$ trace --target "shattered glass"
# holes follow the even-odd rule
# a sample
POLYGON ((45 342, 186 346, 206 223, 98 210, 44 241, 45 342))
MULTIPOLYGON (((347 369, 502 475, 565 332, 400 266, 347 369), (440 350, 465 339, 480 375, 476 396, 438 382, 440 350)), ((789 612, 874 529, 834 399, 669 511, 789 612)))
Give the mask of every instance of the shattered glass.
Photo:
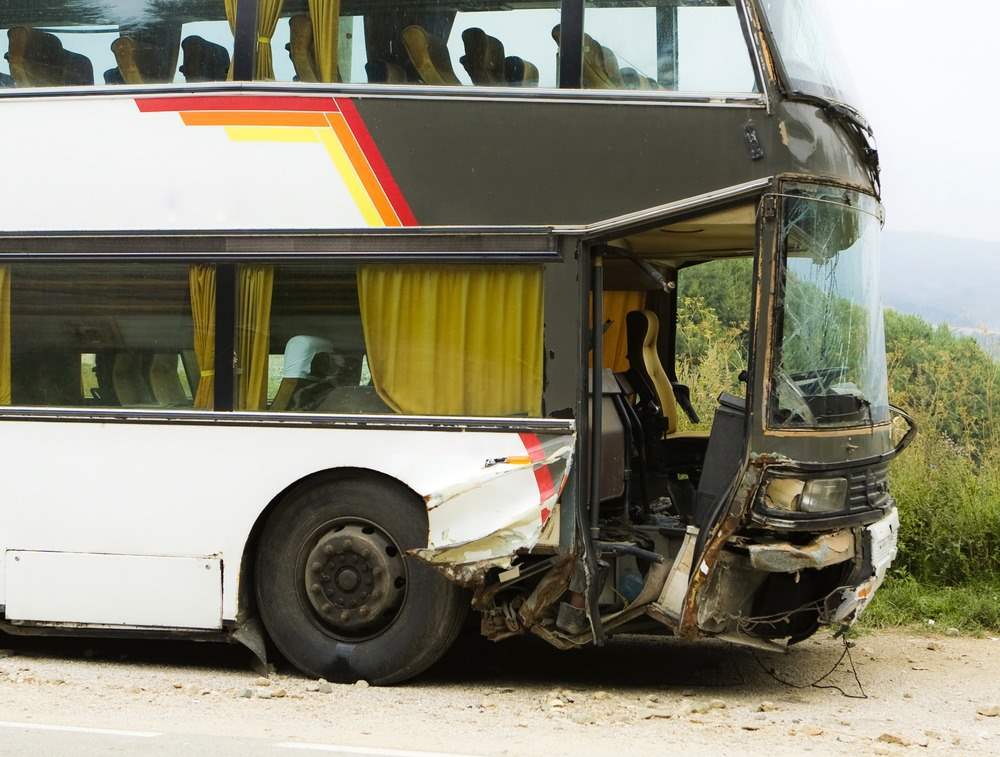
POLYGON ((879 246, 881 223, 878 204, 873 198, 853 192, 800 184, 786 187, 782 236, 784 275, 781 309, 777 317, 780 336, 773 377, 772 424, 782 427, 852 426, 885 422, 889 417, 883 312, 880 291, 879 246))

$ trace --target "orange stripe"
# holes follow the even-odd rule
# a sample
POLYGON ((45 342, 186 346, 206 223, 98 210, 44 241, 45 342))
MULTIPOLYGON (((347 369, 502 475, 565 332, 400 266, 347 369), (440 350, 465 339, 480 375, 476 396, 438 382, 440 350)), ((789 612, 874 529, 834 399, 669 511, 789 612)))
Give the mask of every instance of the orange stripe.
POLYGON ((183 121, 187 126, 276 126, 299 127, 328 127, 328 123, 323 113, 317 112, 244 111, 185 111, 180 113, 183 121))
POLYGON ((386 194, 342 115, 338 113, 328 113, 327 117, 329 124, 333 129, 384 223, 390 227, 398 227, 402 225, 386 194))

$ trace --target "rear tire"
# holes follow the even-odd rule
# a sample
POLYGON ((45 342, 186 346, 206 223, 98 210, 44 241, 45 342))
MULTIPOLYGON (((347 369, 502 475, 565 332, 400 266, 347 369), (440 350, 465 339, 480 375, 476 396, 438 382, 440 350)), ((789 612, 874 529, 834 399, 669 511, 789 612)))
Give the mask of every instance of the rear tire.
POLYGON ((440 658, 455 640, 469 607, 467 594, 425 563, 406 554, 408 550, 427 546, 428 522, 423 503, 416 495, 390 482, 362 477, 315 484, 293 495, 268 516, 258 548, 256 568, 256 591, 260 616, 274 644, 289 662, 308 675, 346 683, 362 679, 374 684, 391 684, 417 676, 440 658))

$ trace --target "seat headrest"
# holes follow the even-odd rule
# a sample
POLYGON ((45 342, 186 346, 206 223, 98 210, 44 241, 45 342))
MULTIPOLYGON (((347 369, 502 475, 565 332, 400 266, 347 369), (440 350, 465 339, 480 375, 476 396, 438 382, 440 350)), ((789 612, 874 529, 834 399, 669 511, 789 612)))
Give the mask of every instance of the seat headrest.
POLYGON ((516 86, 537 87, 539 83, 539 73, 538 69, 534 64, 516 56, 510 56, 505 59, 504 70, 505 79, 509 85, 516 86))
POLYGON ((504 73, 505 54, 503 45, 500 40, 485 33, 481 28, 469 28, 462 32, 462 37, 466 53, 460 60, 475 85, 484 86, 502 86, 506 84, 504 73))
POLYGON ((86 56, 65 50, 60 40, 53 34, 21 26, 12 28, 8 31, 9 45, 6 57, 11 66, 11 73, 18 86, 89 86, 94 84, 94 75, 92 63, 86 56))
POLYGON ((422 83, 430 85, 460 85, 461 83, 454 72, 447 47, 442 40, 426 31, 422 26, 410 25, 402 30, 401 37, 409 59, 422 83))
POLYGON ((287 46, 297 76, 297 80, 303 82, 318 82, 319 79, 315 64, 315 55, 314 38, 311 17, 305 13, 293 16, 289 21, 290 35, 290 41, 287 46))
POLYGON ((181 44, 184 61, 180 69, 187 82, 199 82, 222 81, 227 80, 230 63, 230 56, 228 50, 221 45, 210 42, 195 34, 184 39, 181 44))

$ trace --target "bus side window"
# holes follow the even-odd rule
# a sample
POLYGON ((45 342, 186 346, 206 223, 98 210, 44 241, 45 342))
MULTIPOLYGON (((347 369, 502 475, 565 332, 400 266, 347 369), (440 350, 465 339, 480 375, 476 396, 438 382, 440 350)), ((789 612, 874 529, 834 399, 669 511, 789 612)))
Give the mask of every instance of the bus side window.
POLYGON ((30 3, 4 3, 0 9, 0 52, 10 71, 0 71, 0 86, 36 87, 88 86, 96 84, 133 85, 226 80, 233 48, 233 37, 225 0, 207 0, 193 8, 187 3, 137 3, 133 0, 104 0, 100 3, 69 3, 64 0, 40 0, 30 3))
POLYGON ((701 0, 587 0, 585 8, 585 29, 583 71, 583 88, 588 89, 613 89, 666 90, 689 93, 748 93, 756 90, 756 80, 734 0, 721 0, 709 4, 701 0))
POLYGON ((480 10, 466 11, 460 3, 446 1, 426 8, 407 4, 383 5, 362 15, 341 15, 338 1, 311 0, 305 8, 290 8, 287 2, 282 10, 270 1, 259 3, 258 31, 260 35, 256 79, 281 81, 487 86, 557 86, 557 47, 550 32, 560 21, 560 3, 550 0, 523 5, 496 2, 479 5, 480 10))
MULTIPOLYGON (((0 329, 1 350, 11 354, 10 403, 19 406, 74 407, 193 408, 202 375, 211 374, 214 365, 197 370, 193 383, 185 367, 185 356, 204 354, 206 312, 214 308, 192 284, 189 266, 173 264, 150 264, 133 261, 109 264, 27 263, 0 267, 3 275, 9 278, 9 287, 0 287, 0 310, 10 320, 10 332, 0 329)), ((211 386, 203 387, 198 408, 212 408, 211 386)))
POLYGON ((250 411, 472 416, 540 416, 542 408, 542 270, 539 266, 457 265, 322 265, 302 264, 241 266, 237 274, 236 367, 237 409, 250 411))

